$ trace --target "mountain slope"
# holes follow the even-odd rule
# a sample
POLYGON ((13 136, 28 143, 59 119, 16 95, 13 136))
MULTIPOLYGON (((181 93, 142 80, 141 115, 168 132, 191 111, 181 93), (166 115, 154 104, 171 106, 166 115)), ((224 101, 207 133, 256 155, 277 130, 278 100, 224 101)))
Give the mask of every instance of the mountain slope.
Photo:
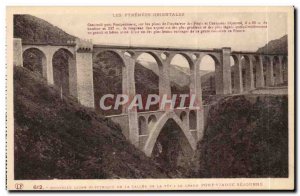
POLYGON ((85 108, 79 105, 69 97, 66 97, 62 100, 58 91, 53 88, 47 86, 47 83, 37 75, 22 67, 14 67, 14 124, 15 130, 15 179, 37 179, 70 178, 76 179, 99 178, 165 178, 167 177, 157 165, 140 151, 126 141, 119 128, 110 121, 100 116, 93 111, 85 108))
POLYGON ((246 95, 235 96, 222 99, 217 104, 212 106, 209 112, 208 120, 203 139, 198 143, 198 147, 196 151, 195 166, 191 167, 192 173, 191 177, 200 178, 213 177, 218 178, 245 177, 249 178, 282 177, 288 177, 289 166, 288 161, 288 96, 266 96, 260 95, 256 96, 246 95))
POLYGON ((59 28, 51 24, 44 20, 34 16, 30 15, 14 15, 14 38, 21 38, 23 43, 57 43, 55 44, 63 43, 67 43, 67 41, 73 40, 76 38, 73 36, 68 34, 59 28))
POLYGON ((280 53, 287 54, 288 50, 288 38, 286 34, 285 36, 281 37, 281 38, 269 41, 266 45, 258 49, 257 52, 268 53, 280 53))

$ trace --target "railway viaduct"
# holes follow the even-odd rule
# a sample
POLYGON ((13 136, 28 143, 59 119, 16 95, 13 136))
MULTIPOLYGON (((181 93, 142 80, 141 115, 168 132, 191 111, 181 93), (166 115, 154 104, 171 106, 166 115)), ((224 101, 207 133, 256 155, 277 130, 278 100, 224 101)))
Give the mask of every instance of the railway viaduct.
POLYGON ((179 126, 187 142, 182 144, 183 149, 187 151, 192 151, 196 149, 196 144, 203 136, 206 108, 202 102, 202 92, 200 72, 200 63, 204 56, 209 55, 215 61, 215 88, 217 95, 225 95, 245 93, 254 89, 280 84, 287 80, 287 54, 270 54, 240 51, 231 51, 231 48, 227 47, 209 50, 195 49, 162 48, 146 47, 136 47, 93 45, 92 41, 78 39, 62 44, 54 44, 22 43, 22 39, 14 38, 13 61, 14 66, 23 66, 23 57, 28 50, 36 49, 42 54, 42 75, 47 81, 48 85, 54 85, 53 66, 52 60, 55 53, 60 50, 68 52, 72 58, 68 63, 69 81, 70 94, 76 98, 81 105, 88 107, 95 108, 94 94, 93 73, 93 57, 104 51, 109 51, 118 55, 123 60, 122 73, 122 92, 130 97, 134 97, 136 93, 134 74, 134 70, 137 59, 141 54, 146 53, 151 55, 156 60, 159 70, 159 95, 171 97, 171 88, 169 74, 170 62, 176 54, 181 54, 188 61, 190 68, 190 94, 195 94, 197 109, 185 108, 170 109, 145 112, 137 112, 136 108, 128 109, 125 105, 122 109, 122 114, 109 116, 108 117, 121 126, 124 135, 131 143, 144 152, 147 156, 151 156, 156 141, 163 127, 170 118, 179 126), (231 57, 235 64, 231 67, 231 57))

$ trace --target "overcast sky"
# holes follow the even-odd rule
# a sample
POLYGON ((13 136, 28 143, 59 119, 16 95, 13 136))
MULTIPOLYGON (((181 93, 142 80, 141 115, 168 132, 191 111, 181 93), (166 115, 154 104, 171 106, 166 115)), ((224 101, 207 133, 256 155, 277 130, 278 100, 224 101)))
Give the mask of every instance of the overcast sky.
MULTIPOLYGON (((66 13, 62 15, 57 13, 53 14, 33 14, 36 16, 43 19, 60 28, 66 32, 77 37, 88 39, 92 39, 95 44, 104 44, 136 46, 153 46, 187 48, 199 48, 201 49, 212 48, 231 47, 232 50, 241 51, 255 51, 260 47, 264 46, 268 41, 277 39, 287 34, 287 17, 285 13, 274 13, 264 12, 252 14, 246 13, 203 13, 193 14, 185 13, 185 17, 179 17, 175 20, 171 17, 123 17, 119 18, 113 17, 112 13, 93 13, 83 14, 79 13, 75 14, 70 14, 66 13), (205 22, 209 21, 213 22, 236 21, 268 21, 268 29, 251 29, 244 33, 221 33, 199 34, 168 34, 164 35, 160 34, 156 35, 139 35, 135 34, 123 35, 96 35, 92 36, 87 34, 87 23, 109 23, 113 22, 117 23, 122 22, 169 22, 185 22, 190 21, 205 22)), ((209 58, 203 62, 203 69, 209 70, 213 69, 209 58)), ((174 63, 183 66, 187 66, 179 56, 174 63)), ((152 61, 145 54, 142 60, 152 61)))

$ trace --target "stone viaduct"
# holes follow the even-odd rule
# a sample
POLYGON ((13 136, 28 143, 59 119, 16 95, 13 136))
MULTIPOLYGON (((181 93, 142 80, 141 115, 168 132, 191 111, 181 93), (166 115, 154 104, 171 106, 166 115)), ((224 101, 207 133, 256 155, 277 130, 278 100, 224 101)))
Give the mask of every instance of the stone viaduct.
POLYGON ((67 51, 72 58, 69 62, 69 82, 70 94, 76 98, 80 104, 87 107, 94 108, 93 61, 93 56, 105 51, 109 51, 118 55, 123 60, 122 73, 122 92, 130 97, 134 97, 136 93, 135 87, 134 70, 137 59, 141 54, 146 53, 150 54, 156 61, 159 68, 159 95, 171 97, 171 88, 169 76, 169 72, 170 62, 177 53, 186 58, 190 67, 190 94, 194 94, 196 98, 196 105, 199 109, 181 108, 144 112, 137 112, 137 108, 129 109, 123 106, 121 115, 107 116, 121 126, 124 135, 131 143, 144 152, 147 156, 151 156, 156 141, 163 127, 169 119, 173 119, 180 128, 188 142, 182 144, 183 150, 192 151, 196 149, 196 144, 203 136, 205 120, 208 110, 208 106, 204 106, 202 102, 202 93, 200 71, 200 63, 204 56, 209 55, 215 61, 215 89, 217 95, 225 95, 245 93, 257 88, 276 85, 287 81, 287 54, 268 54, 252 52, 233 51, 228 47, 210 50, 194 49, 162 48, 114 46, 94 45, 89 41, 77 39, 64 44, 33 44, 22 43, 21 39, 15 38, 14 43, 13 66, 23 66, 23 56, 26 51, 32 49, 40 51, 43 57, 42 64, 42 75, 47 81, 49 85, 54 85, 52 59, 55 53, 60 50, 67 51))

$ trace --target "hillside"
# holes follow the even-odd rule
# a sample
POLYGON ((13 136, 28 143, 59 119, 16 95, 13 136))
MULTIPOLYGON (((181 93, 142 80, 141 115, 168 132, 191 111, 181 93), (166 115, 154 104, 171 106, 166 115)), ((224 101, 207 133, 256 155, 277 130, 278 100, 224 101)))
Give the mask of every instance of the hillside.
POLYGON ((288 52, 288 38, 286 34, 285 36, 281 37, 281 38, 269 41, 266 45, 258 49, 257 52, 268 53, 280 53, 287 54, 288 52))
POLYGON ((75 40, 74 36, 68 34, 59 28, 51 24, 44 20, 31 15, 14 15, 14 35, 13 33, 14 38, 21 38, 23 43, 33 43, 31 42, 38 43, 66 43, 71 40, 75 40))
POLYGON ((246 95, 244 96, 235 96, 222 99, 216 105, 212 106, 209 113, 208 120, 203 139, 198 145, 194 165, 191 170, 191 177, 215 177, 219 178, 242 177, 288 177, 288 101, 287 96, 262 96, 246 95))
POLYGON ((70 97, 60 98, 60 93, 53 88, 47 86, 47 83, 37 75, 21 67, 14 67, 14 115, 15 121, 14 125, 15 137, 15 179, 37 179, 70 178, 79 179, 96 178, 165 178, 167 177, 157 164, 147 157, 133 146, 126 141, 119 128, 110 121, 100 116, 93 111, 80 106, 74 101, 70 97))
MULTIPOLYGON (((287 44, 287 35, 286 35, 282 37, 281 38, 269 41, 266 45, 258 49, 256 52, 263 53, 272 53, 287 54, 288 45, 287 44)), ((211 73, 204 74, 201 79, 202 83, 202 87, 204 87, 204 89, 215 89, 215 76, 214 72, 209 72, 211 73)), ((245 61, 243 58, 241 61, 242 66, 243 65, 245 65, 245 61)), ((231 69, 233 72, 233 67, 231 69)))

